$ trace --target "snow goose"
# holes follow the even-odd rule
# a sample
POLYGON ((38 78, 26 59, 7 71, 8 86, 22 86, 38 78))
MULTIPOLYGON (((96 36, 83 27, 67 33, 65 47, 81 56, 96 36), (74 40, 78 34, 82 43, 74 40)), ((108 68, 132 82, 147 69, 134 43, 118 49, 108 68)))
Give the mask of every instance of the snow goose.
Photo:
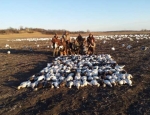
POLYGON ((103 80, 104 84, 108 85, 108 86, 112 87, 112 85, 110 81, 108 80, 103 80))
POLYGON ((36 86, 33 87, 34 91, 36 91, 46 86, 46 82, 44 81, 39 81, 41 82, 35 81, 38 82, 38 83, 33 84, 36 86))
POLYGON ((7 54, 10 54, 12 52, 8 51, 7 50, 7 54))
POLYGON ((115 49, 115 47, 113 47, 110 49, 114 51, 115 49))
POLYGON ((75 78, 75 80, 80 80, 81 78, 81 77, 80 73, 76 73, 75 78))
POLYGON ((33 89, 38 85, 39 81, 34 81, 36 82, 31 83, 31 88, 33 89))
POLYGON ((73 75, 71 74, 69 74, 66 79, 66 81, 70 81, 73 80, 73 75))
POLYGON ((112 76, 110 75, 106 75, 106 79, 108 80, 112 79, 112 76))
POLYGON ((122 80, 126 79, 126 74, 120 74, 120 79, 122 80))
POLYGON ((31 87, 31 81, 24 81, 26 82, 22 82, 18 87, 18 90, 22 88, 29 87, 31 87))
POLYGON ((114 79, 110 79, 110 83, 115 86, 116 86, 116 80, 114 79))
POLYGON ((52 63, 47 63, 47 67, 51 67, 52 65, 52 63))
POLYGON ((126 78, 129 80, 134 77, 130 74, 126 74, 126 78))
POLYGON ((101 85, 96 81, 98 80, 94 79, 90 82, 93 86, 94 85, 98 87, 101 85))
POLYGON ((122 47, 125 47, 125 44, 122 44, 122 47))
POLYGON ((68 84, 68 88, 72 88, 73 84, 74 86, 74 81, 69 81, 68 84))
POLYGON ((37 81, 40 81, 45 80, 45 76, 43 75, 37 77, 37 81))
POLYGON ((78 87, 76 88, 79 89, 81 85, 81 81, 79 80, 75 80, 74 82, 74 86, 78 87))
POLYGON ((127 84, 130 86, 132 86, 132 81, 130 79, 126 79, 127 84))
POLYGON ((120 68, 118 69, 122 69, 126 66, 124 65, 117 65, 116 64, 115 69, 120 68))
POLYGON ((124 80, 118 80, 118 82, 121 86, 122 85, 124 84, 124 80))
POLYGON ((82 82, 81 88, 82 87, 89 85, 92 86, 91 83, 90 83, 84 79, 82 82))
POLYGON ((81 79, 82 81, 87 80, 87 76, 82 76, 81 79))
POLYGON ((93 79, 97 79, 95 80, 101 79, 97 76, 93 76, 93 79))
POLYGON ((93 77, 92 76, 88 76, 88 81, 94 80, 93 79, 93 77))
POLYGON ((117 80, 118 78, 116 74, 114 72, 112 75, 112 79, 113 79, 117 80))
POLYGON ((59 86, 60 82, 57 80, 51 83, 53 84, 55 88, 59 88, 59 86))
POLYGON ((127 49, 131 49, 132 47, 133 46, 129 45, 125 48, 127 49))
POLYGON ((98 76, 98 69, 93 69, 92 72, 93 77, 94 76, 98 76))
POLYGON ((57 75, 53 75, 51 78, 52 81, 58 81, 57 77, 55 76, 57 75))

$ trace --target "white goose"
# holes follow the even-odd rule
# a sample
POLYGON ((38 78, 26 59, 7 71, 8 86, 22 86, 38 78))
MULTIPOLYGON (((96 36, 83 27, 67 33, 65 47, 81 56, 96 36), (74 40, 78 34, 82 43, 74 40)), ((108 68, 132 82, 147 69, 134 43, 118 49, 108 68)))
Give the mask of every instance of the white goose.
POLYGON ((126 79, 127 84, 130 86, 132 86, 132 81, 130 79, 126 79))
POLYGON ((31 83, 31 88, 33 89, 38 85, 39 81, 34 81, 36 82, 31 83))
POLYGON ((71 88, 73 88, 71 87, 75 84, 74 83, 73 81, 69 81, 68 83, 68 87, 71 88))
POLYGON ((45 80, 45 77, 46 76, 42 75, 37 77, 37 81, 45 80))
POLYGON ((54 82, 51 83, 53 84, 55 88, 59 88, 59 86, 60 82, 57 80, 54 82))
POLYGON ((87 86, 88 85, 92 86, 91 83, 87 82, 89 81, 83 80, 82 83, 81 87, 87 86))
POLYGON ((101 85, 96 81, 98 80, 94 79, 90 82, 93 86, 94 85, 98 87, 101 85))
POLYGON ((76 73, 75 80, 80 80, 81 78, 81 77, 80 73, 76 73))
POLYGON ((108 80, 103 80, 104 83, 109 86, 112 87, 112 85, 110 81, 108 80))
POLYGON ((130 74, 126 74, 126 78, 129 80, 134 77, 130 74))
POLYGON ((29 87, 31 87, 31 81, 24 81, 26 82, 22 82, 18 87, 18 90, 22 88, 29 87))
POLYGON ((81 85, 81 81, 79 80, 75 80, 74 82, 74 86, 78 87, 76 88, 79 89, 81 85))

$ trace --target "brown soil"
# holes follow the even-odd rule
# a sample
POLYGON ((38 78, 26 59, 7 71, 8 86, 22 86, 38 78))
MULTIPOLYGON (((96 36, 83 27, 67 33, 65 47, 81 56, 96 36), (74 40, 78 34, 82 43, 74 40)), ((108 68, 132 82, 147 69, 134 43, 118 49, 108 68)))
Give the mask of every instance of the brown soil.
POLYGON ((146 46, 150 46, 150 40, 139 40, 139 44, 134 41, 130 41, 127 39, 118 42, 114 40, 108 41, 104 45, 101 41, 97 41, 96 53, 99 54, 106 53, 111 54, 116 61, 120 64, 125 64, 125 69, 134 76, 133 80, 133 86, 131 87, 127 85, 121 86, 117 86, 112 88, 108 87, 104 88, 102 87, 98 88, 93 86, 85 87, 78 90, 75 88, 69 89, 65 87, 64 88, 54 89, 47 88, 36 91, 34 91, 28 88, 28 89, 17 90, 17 86, 22 82, 28 79, 32 75, 38 72, 45 67, 46 67, 47 63, 53 60, 51 49, 47 49, 48 42, 44 41, 43 42, 39 41, 36 43, 41 46, 37 49, 35 42, 27 42, 29 41, 21 42, 12 42, 5 39, 0 39, 0 88, 0 115, 35 115, 64 114, 83 114, 104 115, 115 115, 117 114, 122 115, 126 114, 131 115, 146 115, 150 114, 150 77, 150 49, 143 51, 139 49, 142 45, 146 46), (128 50, 122 47, 121 48, 121 43, 130 44, 134 47, 130 50, 128 50), (10 50, 12 54, 7 54, 8 49, 5 48, 5 44, 9 44, 12 48, 10 50), (31 51, 27 48, 24 48, 25 45, 31 47, 33 51, 31 51), (114 51, 110 50, 113 45, 117 49, 114 51))

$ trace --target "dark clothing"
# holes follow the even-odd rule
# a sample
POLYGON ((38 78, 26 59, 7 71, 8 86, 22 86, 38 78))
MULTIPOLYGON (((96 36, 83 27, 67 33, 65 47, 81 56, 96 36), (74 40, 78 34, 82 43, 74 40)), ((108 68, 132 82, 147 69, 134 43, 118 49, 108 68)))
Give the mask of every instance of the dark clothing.
POLYGON ((76 39, 78 43, 82 41, 83 41, 83 39, 81 35, 79 35, 76 39))
POLYGON ((53 44, 57 42, 58 44, 59 45, 60 45, 60 41, 57 36, 55 36, 52 38, 52 42, 53 44))
POLYGON ((92 44, 93 46, 92 41, 92 39, 95 44, 95 38, 93 37, 88 37, 87 40, 88 45, 92 44))

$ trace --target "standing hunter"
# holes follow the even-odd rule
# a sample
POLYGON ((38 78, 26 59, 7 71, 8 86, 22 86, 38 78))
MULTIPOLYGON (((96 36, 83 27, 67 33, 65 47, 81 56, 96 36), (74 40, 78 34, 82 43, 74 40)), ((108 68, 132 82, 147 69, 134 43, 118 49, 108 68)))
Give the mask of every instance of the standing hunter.
POLYGON ((95 52, 95 45, 96 47, 95 39, 91 33, 90 33, 87 39, 88 51, 90 54, 94 54, 95 52))
POLYGON ((52 42, 53 52, 53 56, 59 55, 58 54, 58 47, 60 44, 60 38, 59 40, 58 36, 56 32, 55 34, 51 41, 52 42))
POLYGON ((69 33, 66 31, 65 32, 63 36, 64 39, 66 43, 66 54, 68 55, 70 51, 70 43, 71 41, 69 33))
POLYGON ((68 32, 66 31, 63 36, 66 42, 66 43, 70 43, 70 36, 68 32))

